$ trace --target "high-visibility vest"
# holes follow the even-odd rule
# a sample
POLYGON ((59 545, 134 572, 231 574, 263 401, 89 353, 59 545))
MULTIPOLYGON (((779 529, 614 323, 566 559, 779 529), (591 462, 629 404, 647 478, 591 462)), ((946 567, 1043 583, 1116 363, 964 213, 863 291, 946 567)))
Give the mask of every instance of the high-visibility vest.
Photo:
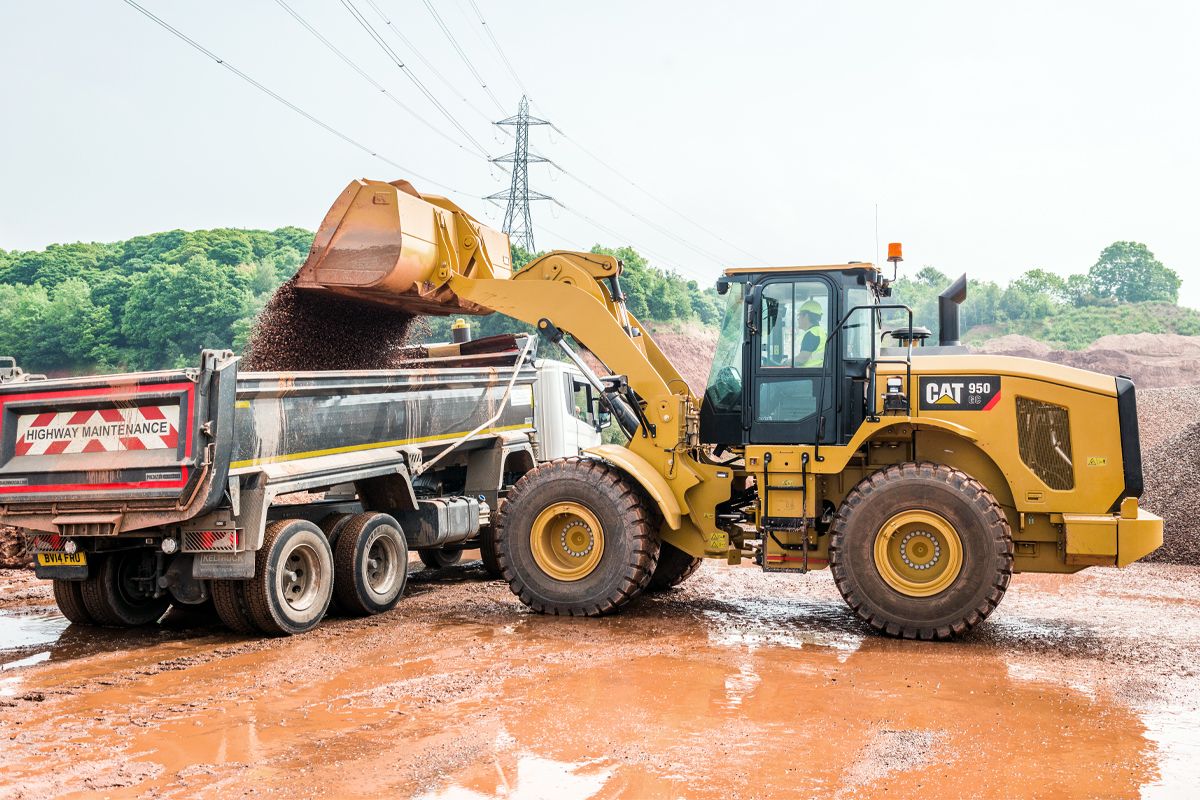
POLYGON ((817 324, 803 332, 797 347, 799 352, 807 352, 806 343, 809 334, 814 335, 818 341, 818 345, 805 362, 795 366, 803 368, 819 368, 824 366, 824 354, 827 336, 825 329, 821 325, 817 324))

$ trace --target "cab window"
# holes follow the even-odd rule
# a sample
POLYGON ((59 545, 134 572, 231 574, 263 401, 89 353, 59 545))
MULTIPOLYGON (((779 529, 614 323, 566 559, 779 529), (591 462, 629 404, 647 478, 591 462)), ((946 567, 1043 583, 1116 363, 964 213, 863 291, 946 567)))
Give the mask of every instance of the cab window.
POLYGON ((802 280, 790 282, 775 282, 765 286, 762 295, 760 328, 761 334, 760 366, 765 369, 820 369, 824 363, 829 307, 829 287, 821 280, 802 280))

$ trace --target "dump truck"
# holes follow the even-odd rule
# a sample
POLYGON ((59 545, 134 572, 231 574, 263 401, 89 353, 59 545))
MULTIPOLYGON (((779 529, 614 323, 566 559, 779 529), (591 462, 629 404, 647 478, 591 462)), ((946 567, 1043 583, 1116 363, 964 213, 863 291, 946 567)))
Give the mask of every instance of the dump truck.
MULTIPOLYGON (((355 180, 346 187, 325 216, 296 286, 410 313, 502 313, 531 325, 576 363, 629 441, 592 447, 579 456, 543 463, 516 481, 497 517, 494 559, 513 592, 534 611, 594 617, 619 610, 649 587, 673 585, 694 571, 699 559, 751 560, 767 571, 800 573, 827 568, 850 609, 868 628, 890 636, 941 640, 963 635, 983 622, 1002 600, 1014 572, 1072 573, 1091 566, 1124 567, 1161 546, 1162 520, 1138 506, 1143 484, 1133 381, 1023 358, 970 354, 959 343, 959 306, 967 292, 965 275, 939 299, 939 344, 926 343, 905 306, 891 302, 891 281, 871 263, 728 268, 716 285, 726 307, 710 378, 698 397, 627 306, 617 258, 595 253, 551 251, 513 272, 506 239, 444 197, 422 194, 408 181, 355 180), (593 371, 577 347, 590 353, 602 367, 593 371), (890 315, 901 315, 902 324, 883 330, 890 315)), ((897 245, 888 257, 898 266, 902 256, 897 245)))
MULTIPOLYGON (((37 576, 51 580, 58 608, 72 622, 119 626, 143 625, 159 619, 170 604, 193 605, 213 602, 223 622, 240 633, 301 633, 319 623, 332 602, 349 614, 374 614, 394 607, 404 590, 410 549, 430 566, 445 567, 493 536, 495 513, 514 482, 542 462, 569 457, 599 442, 607 420, 584 377, 573 364, 537 357, 537 337, 503 335, 428 347, 415 362, 399 370, 270 373, 239 371, 240 359, 228 351, 204 351, 196 368, 45 380, 6 365, 0 385, 0 524, 16 526, 27 535, 37 576)), ((487 545, 484 567, 500 574, 487 545)))

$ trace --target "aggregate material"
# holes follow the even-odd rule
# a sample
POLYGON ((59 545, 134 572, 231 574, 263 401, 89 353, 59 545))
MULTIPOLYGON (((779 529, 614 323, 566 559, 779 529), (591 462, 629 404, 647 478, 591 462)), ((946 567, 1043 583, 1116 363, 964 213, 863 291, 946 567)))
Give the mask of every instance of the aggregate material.
POLYGON ((410 337, 418 333, 422 325, 417 317, 395 310, 319 293, 297 290, 294 277, 277 289, 256 318, 242 365, 244 370, 265 371, 294 371, 391 369, 401 367, 405 360, 404 349, 410 337))
MULTIPOLYGON (((953 643, 902 642, 871 636, 844 606, 826 571, 801 578, 709 563, 678 590, 639 599, 619 616, 597 620, 544 617, 527 612, 503 583, 486 580, 477 560, 439 571, 414 569, 405 598, 393 612, 367 619, 331 618, 310 634, 288 639, 250 639, 234 635, 191 614, 136 631, 104 631, 65 624, 44 594, 0 613, 0 799, 81 796, 181 798, 280 795, 291 797, 392 796, 426 800, 671 798, 877 797, 1144 798, 1191 796, 1200 779, 1200 568, 1157 564, 1089 571, 1075 576, 1017 575, 996 614, 967 640, 953 643)), ((0 572, 0 596, 9 595, 10 574, 0 572)))

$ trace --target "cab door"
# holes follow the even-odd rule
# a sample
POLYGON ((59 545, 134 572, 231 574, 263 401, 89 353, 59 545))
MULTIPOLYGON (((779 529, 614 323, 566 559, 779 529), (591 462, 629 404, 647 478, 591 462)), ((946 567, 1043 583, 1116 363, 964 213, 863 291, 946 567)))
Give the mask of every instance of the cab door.
POLYGON ((746 348, 745 372, 749 377, 743 424, 749 429, 751 443, 770 444, 809 444, 817 442, 821 416, 826 417, 820 441, 828 444, 836 439, 836 408, 833 401, 836 393, 838 361, 835 348, 831 348, 828 333, 838 322, 837 295, 831 283, 821 276, 790 276, 771 277, 753 287, 754 297, 748 310, 752 316, 750 346, 746 348))

